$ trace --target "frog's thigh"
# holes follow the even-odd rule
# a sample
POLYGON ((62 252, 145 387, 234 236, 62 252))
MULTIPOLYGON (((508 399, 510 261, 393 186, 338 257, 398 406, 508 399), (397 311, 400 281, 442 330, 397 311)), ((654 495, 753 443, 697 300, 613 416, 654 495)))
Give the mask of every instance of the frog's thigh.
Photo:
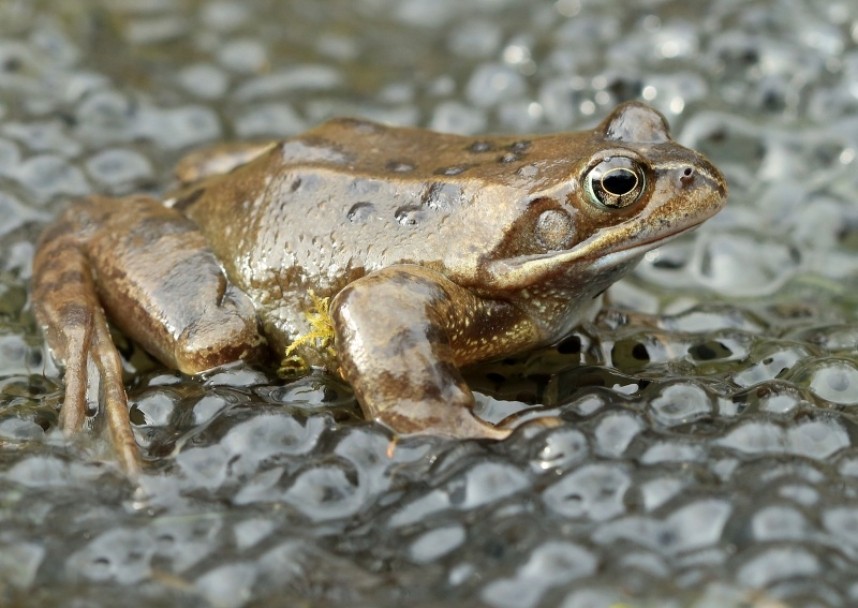
POLYGON ((111 320, 127 335, 168 366, 190 374, 196 373, 255 354, 261 344, 254 307, 246 295, 230 283, 202 235, 190 220, 150 198, 139 197, 120 207, 121 212, 105 214, 97 237, 89 240, 86 246, 88 256, 97 270, 99 296, 111 320))
POLYGON ((501 354, 508 347, 484 333, 490 330, 525 345, 535 340, 536 330, 513 306, 502 302, 481 299, 435 272, 418 266, 402 265, 372 273, 347 286, 332 302, 332 313, 341 370, 353 387, 365 414, 380 421, 400 433, 428 432, 457 437, 505 437, 509 431, 499 429, 478 420, 471 414, 474 399, 459 370, 460 366, 501 354))

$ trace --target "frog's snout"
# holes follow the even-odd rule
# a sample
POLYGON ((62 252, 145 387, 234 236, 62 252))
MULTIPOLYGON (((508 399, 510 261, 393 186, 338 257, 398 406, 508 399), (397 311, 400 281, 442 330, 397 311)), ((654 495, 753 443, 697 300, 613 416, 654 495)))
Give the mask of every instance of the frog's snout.
POLYGON ((711 163, 702 156, 698 156, 694 163, 686 163, 674 169, 674 180, 678 189, 688 191, 694 189, 700 192, 710 192, 723 204, 727 197, 727 183, 722 173, 711 163))

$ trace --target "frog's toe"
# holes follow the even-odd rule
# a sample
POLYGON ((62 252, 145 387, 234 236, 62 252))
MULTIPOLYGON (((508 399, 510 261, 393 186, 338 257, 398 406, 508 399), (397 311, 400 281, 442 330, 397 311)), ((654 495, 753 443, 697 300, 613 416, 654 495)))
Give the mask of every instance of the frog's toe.
POLYGON ((450 431, 449 436, 461 439, 485 439, 502 440, 507 438, 512 432, 512 430, 498 427, 480 420, 475 417, 469 410, 465 409, 460 417, 458 416, 455 425, 439 429, 439 434, 448 434, 444 431, 450 431))
POLYGON ((534 410, 520 414, 515 414, 507 417, 498 423, 498 427, 512 431, 517 431, 524 428, 539 432, 543 430, 555 428, 567 424, 565 420, 555 414, 551 413, 546 413, 534 410))
POLYGON ((516 429, 524 427, 534 428, 538 430, 557 428, 561 426, 566 422, 561 418, 554 415, 545 415, 543 416, 535 417, 520 421, 513 427, 516 429))
POLYGON ((59 414, 59 424, 66 436, 73 436, 86 427, 89 407, 87 392, 88 386, 99 386, 101 397, 101 406, 109 435, 120 465, 130 478, 136 478, 142 470, 142 459, 132 431, 126 395, 123 382, 121 360, 111 339, 106 321, 101 314, 88 314, 83 316, 84 327, 71 322, 58 335, 63 351, 71 354, 66 360, 64 399, 59 414))
POLYGON ((547 428, 556 428, 564 425, 565 421, 561 418, 557 416, 543 416, 545 417, 536 418, 531 421, 533 424, 541 426, 547 428))
POLYGON ((418 406, 410 409, 393 407, 380 413, 376 416, 375 420, 394 431, 398 435, 406 436, 411 435, 426 435, 441 436, 459 439, 486 439, 501 440, 506 438, 513 432, 509 429, 500 428, 480 420, 474 416, 469 408, 450 405, 441 409, 434 409, 429 412, 419 410, 425 409, 418 406))

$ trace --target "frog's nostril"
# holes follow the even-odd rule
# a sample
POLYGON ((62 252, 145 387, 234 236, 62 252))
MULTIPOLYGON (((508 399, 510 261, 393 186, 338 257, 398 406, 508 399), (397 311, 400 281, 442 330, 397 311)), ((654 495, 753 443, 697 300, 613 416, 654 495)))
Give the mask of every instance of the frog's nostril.
POLYGON ((679 179, 683 186, 688 186, 693 182, 695 171, 692 166, 686 166, 682 172, 679 179))

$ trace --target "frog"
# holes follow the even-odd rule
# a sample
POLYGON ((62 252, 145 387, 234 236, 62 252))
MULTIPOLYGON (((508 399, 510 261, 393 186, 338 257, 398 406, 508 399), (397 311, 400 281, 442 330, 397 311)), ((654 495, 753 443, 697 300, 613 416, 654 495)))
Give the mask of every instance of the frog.
POLYGON ((724 176, 704 155, 674 142, 663 114, 639 101, 622 102, 591 130, 526 135, 456 135, 350 118, 332 119, 298 136, 274 141, 224 144, 190 154, 178 163, 175 185, 164 195, 90 196, 72 202, 43 232, 33 258, 32 307, 49 349, 64 371, 59 426, 71 436, 101 419, 123 470, 136 476, 145 462, 133 434, 121 357, 110 333, 113 326, 169 368, 192 376, 236 362, 267 359, 288 370, 323 368, 350 383, 364 417, 388 428, 395 438, 427 433, 459 439, 505 439, 514 429, 485 421, 474 414, 475 399, 461 372, 475 365, 558 343, 598 310, 603 292, 636 265, 645 253, 699 226, 723 208, 728 194, 724 176))

